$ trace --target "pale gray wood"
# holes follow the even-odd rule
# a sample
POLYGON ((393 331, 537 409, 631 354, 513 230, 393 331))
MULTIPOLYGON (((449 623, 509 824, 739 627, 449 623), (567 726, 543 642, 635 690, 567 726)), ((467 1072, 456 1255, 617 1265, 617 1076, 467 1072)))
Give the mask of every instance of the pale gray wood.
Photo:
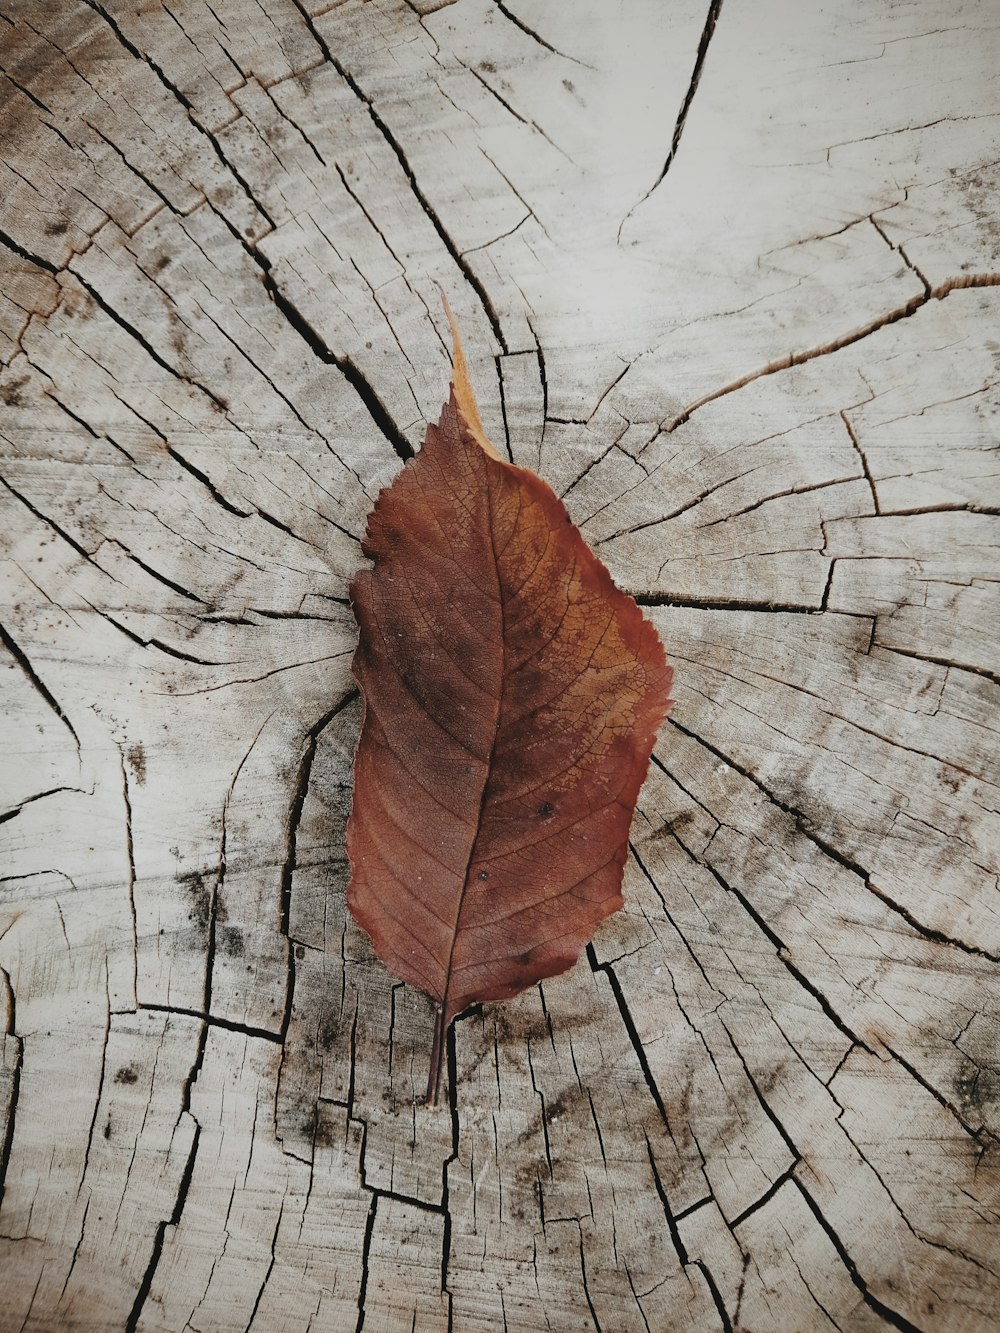
POLYGON ((0 1330, 654 1330, 990 1330, 1000 1305, 998 669, 997 12, 981 4, 719 3, 544 4, 544 0, 185 0, 138 7, 123 0, 0 0, 0 705, 4 720, 0 784, 0 1330), (675 703, 638 804, 625 905, 571 973, 455 1024, 440 1107, 422 1106, 433 1018, 426 998, 389 977, 346 912, 344 836, 360 710, 348 669, 356 635, 346 596, 368 510, 439 411, 450 373, 442 290, 458 315, 487 430, 503 452, 547 477, 621 585, 648 606, 676 667, 675 703))

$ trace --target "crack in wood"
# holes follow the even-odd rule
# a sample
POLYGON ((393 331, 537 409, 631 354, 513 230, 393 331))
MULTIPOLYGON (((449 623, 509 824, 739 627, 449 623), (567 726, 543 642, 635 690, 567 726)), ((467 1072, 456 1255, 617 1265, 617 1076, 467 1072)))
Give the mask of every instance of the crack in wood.
MULTIPOLYGON (((760 601, 736 597, 721 599, 710 599, 674 593, 664 593, 629 589, 630 594, 640 607, 671 607, 710 611, 722 611, 816 615, 822 610, 821 599, 814 603, 796 603, 771 600, 760 601)), ((838 612, 829 614, 850 614, 838 612)))
MULTIPOLYGON (((793 819, 797 830, 821 852, 862 880, 864 887, 904 920, 917 933, 927 939, 953 947, 969 955, 982 957, 994 963, 1000 962, 1000 956, 922 923, 906 908, 873 882, 873 874, 821 835, 810 817, 783 801, 760 781, 753 772, 706 740, 671 718, 669 723, 702 746, 756 786, 770 802, 793 819)), ((838 718, 847 724, 899 748, 939 762, 948 763, 938 757, 912 748, 874 732, 847 718, 838 718)), ((698 858, 693 858, 704 864, 717 875, 714 869, 698 858)))
POLYGON ((399 458, 405 461, 413 456, 413 450, 408 441, 368 380, 349 357, 338 356, 332 352, 307 319, 280 289, 273 276, 270 263, 255 250, 254 255, 262 269, 264 286, 277 308, 318 359, 337 368, 361 399, 375 424, 391 445, 399 458))
MULTIPOLYGON (((201 1127, 191 1114, 186 1104, 182 1109, 181 1116, 187 1114, 194 1122, 194 1132, 170 1217, 159 1222, 154 1236, 151 1255, 139 1285, 133 1305, 125 1324, 125 1333, 136 1333, 144 1308, 149 1297, 161 1257, 168 1227, 176 1227, 180 1222, 193 1178, 201 1131, 201 1127)), ((190 1080, 184 1097, 186 1101, 190 1090, 190 1080)), ((203 1058, 203 1046, 200 1052, 203 1058)))
POLYGON ((611 965, 599 962, 592 943, 586 946, 586 955, 592 971, 606 976, 645 1082, 650 1095, 668 1133, 673 1137, 669 1117, 657 1083, 650 1067, 646 1053, 629 1008, 620 982, 611 965))
POLYGON ((617 241, 621 245, 622 231, 631 216, 657 189, 666 177, 676 156, 690 109, 701 79, 708 50, 722 7, 722 0, 711 0, 697 48, 692 74, 678 113, 669 151, 657 179, 637 203, 629 211, 618 228, 617 241))
POLYGON ((3 1134, 0 1138, 0 1205, 3 1201, 6 1180, 14 1136, 16 1116, 24 1054, 24 1042, 16 1030, 16 999, 10 975, 4 968, 0 966, 0 976, 5 1007, 4 1034, 15 1043, 17 1055, 11 1077, 10 1090, 4 1114, 3 1134))
POLYGON ((917 651, 888 643, 876 638, 876 644, 882 650, 910 659, 969 673, 981 677, 995 685, 1000 686, 1000 673, 946 656, 917 651))
POLYGON ((421 187, 400 143, 359 83, 337 57, 320 33, 301 0, 292 0, 326 58, 358 99, 365 107, 372 122, 395 156, 409 183, 412 192, 454 262, 476 294, 499 346, 505 354, 509 349, 495 310, 484 285, 463 257, 421 187))
POLYGON ((916 1229, 890 1188, 885 1178, 851 1134, 844 1122, 844 1108, 837 1115, 837 1121, 845 1136, 861 1160, 876 1178, 896 1212, 914 1239, 923 1244, 960 1258, 994 1277, 1000 1276, 997 1272, 960 1248, 954 1247, 932 1239, 916 1229))
POLYGON ((854 1286, 858 1289, 865 1303, 886 1322, 905 1333, 924 1333, 918 1326, 913 1324, 897 1311, 874 1296, 843 1242, 835 1231, 819 1205, 798 1177, 794 1177, 792 1183, 798 1190, 818 1223, 829 1239, 845 1267, 854 1286))
POLYGON ((105 958, 104 971, 106 1010, 98 1080, 94 1103, 93 1113, 90 1124, 76 1194, 77 1201, 85 1185, 95 1127, 106 1076, 107 1054, 111 1031, 111 1021, 112 1011, 110 995, 110 974, 108 962, 105 958))
MULTIPOLYGON (((204 1064, 210 1027, 230 1029, 229 1021, 211 1014, 213 977, 219 897, 225 880, 226 864, 226 825, 229 802, 240 773, 266 726, 269 716, 263 723, 236 768, 225 796, 222 809, 220 848, 215 881, 211 891, 208 912, 202 1011, 188 1011, 150 1004, 142 1007, 160 1011, 184 1013, 201 1021, 195 1056, 181 1090, 181 1108, 177 1124, 187 1115, 195 1126, 191 1144, 171 1215, 158 1223, 149 1262, 141 1280, 126 1326, 126 1333, 135 1333, 151 1290, 162 1254, 167 1228, 178 1226, 193 1178, 202 1128, 191 1110, 192 1091, 204 1064)), ((234 1030, 273 1041, 281 1040, 277 1035, 233 1025, 234 1030)))
MULTIPOLYGON (((63 541, 75 551, 84 561, 100 570, 101 574, 112 578, 96 564, 92 554, 68 532, 40 510, 21 492, 16 489, 7 478, 0 476, 0 483, 40 522, 49 528, 63 541)), ((4 640, 9 648, 12 641, 4 640)), ((13 647, 11 651, 17 655, 13 647)), ((4 633, 1 626, 0 633, 4 633)))
POLYGON ((132 950, 133 956, 132 979, 133 998, 138 1007, 138 930, 135 895, 136 873, 133 827, 133 814, 129 788, 128 773, 124 748, 119 745, 122 781, 122 794, 125 813, 125 829, 128 864, 128 874, 127 891, 132 931, 132 950))
POLYGON ((28 655, 14 639, 1 622, 0 625, 0 641, 15 660, 29 682, 70 733, 75 745, 78 763, 82 754, 80 739, 70 720, 57 700, 34 669, 28 655))
MULTIPOLYGON (((180 1006, 149 1002, 139 1002, 136 1012, 145 1011, 179 1015, 196 1019, 207 1026, 280 1045, 283 1039, 280 1033, 272 1030, 231 1020, 202 1010, 180 1006)), ((118 1013, 127 1013, 132 1011, 114 1011, 118 1013)))
POLYGON ((871 320, 857 328, 830 341, 802 351, 786 354, 708 394, 702 396, 678 415, 661 424, 660 434, 669 434, 688 422, 695 413, 710 403, 730 394, 757 380, 842 350, 903 319, 909 318, 932 300, 943 300, 957 290, 1000 286, 1000 273, 965 274, 939 283, 926 292, 913 297, 902 305, 871 320))
POLYGON ((275 224, 238 171, 227 159, 216 135, 196 117, 192 104, 179 87, 170 80, 163 69, 151 56, 129 41, 118 22, 98 0, 81 0, 84 4, 105 21, 122 47, 136 60, 147 65, 166 91, 183 107, 189 121, 196 131, 205 137, 219 162, 238 184, 252 205, 265 219, 272 231, 275 224))
POLYGON ((493 0, 496 7, 512 24, 538 44, 551 53, 584 68, 594 69, 594 67, 578 59, 560 51, 511 11, 502 0, 493 0))

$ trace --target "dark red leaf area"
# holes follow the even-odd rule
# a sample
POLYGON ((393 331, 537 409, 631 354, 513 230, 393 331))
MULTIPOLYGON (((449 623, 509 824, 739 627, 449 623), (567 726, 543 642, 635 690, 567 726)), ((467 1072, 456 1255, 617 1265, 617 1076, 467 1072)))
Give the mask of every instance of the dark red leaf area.
POLYGON ((442 1003, 446 1022, 476 1001, 502 999, 571 966, 603 917, 617 909, 631 817, 658 727, 666 716, 671 674, 656 632, 632 599, 618 591, 547 484, 532 473, 488 456, 466 426, 454 394, 421 450, 377 501, 362 549, 375 566, 357 575, 350 590, 361 633, 353 670, 364 698, 364 720, 355 763, 355 793, 347 838, 352 867, 349 906, 389 969, 442 1003))

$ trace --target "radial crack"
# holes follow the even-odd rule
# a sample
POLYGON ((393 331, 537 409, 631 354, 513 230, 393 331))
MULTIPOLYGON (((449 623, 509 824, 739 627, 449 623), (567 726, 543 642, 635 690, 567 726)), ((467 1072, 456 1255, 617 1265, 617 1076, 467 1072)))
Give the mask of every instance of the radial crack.
POLYGON ((296 6, 327 59, 366 109, 373 123, 395 156, 408 181, 413 194, 456 265, 472 288, 476 292, 498 344, 505 354, 509 349, 498 318, 484 286, 460 252, 418 183, 414 172, 400 143, 375 107, 373 99, 368 97, 358 82, 343 64, 336 58, 327 42, 320 34, 301 0, 293 0, 296 6))
POLYGON ((701 78, 708 50, 722 6, 722 0, 711 0, 697 50, 695 62, 687 90, 679 110, 669 150, 663 166, 655 182, 625 216, 618 230, 618 241, 620 245, 623 228, 637 208, 651 196, 666 177, 678 150, 688 114, 701 78))
POLYGON ((517 16, 500 0, 493 0, 497 8, 513 25, 549 52, 559 57, 584 68, 593 69, 594 67, 582 61, 559 50, 517 16))
POLYGON ((955 291, 968 289, 1000 286, 1000 273, 977 273, 949 279, 913 297, 902 305, 824 344, 782 356, 697 400, 677 416, 661 424, 658 434, 669 434, 688 421, 694 413, 710 403, 730 394, 757 380, 843 349, 902 319, 909 317, 933 299, 942 300, 955 291))
POLYGON ((31 684, 68 730, 73 739, 79 761, 81 751, 81 746, 79 738, 69 719, 54 696, 34 670, 28 656, 0 623, 0 640, 16 661, 31 684))

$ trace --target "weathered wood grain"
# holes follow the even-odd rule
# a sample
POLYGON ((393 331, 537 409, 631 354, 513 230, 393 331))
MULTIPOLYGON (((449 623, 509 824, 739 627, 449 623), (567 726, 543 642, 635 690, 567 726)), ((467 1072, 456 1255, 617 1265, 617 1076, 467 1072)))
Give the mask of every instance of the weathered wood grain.
POLYGON ((988 5, 709 2, 551 5, 535 0, 0 1, 0 840, 0 1330, 654 1330, 990 1330, 1000 1301, 1000 873, 998 461, 997 13, 988 5), (441 289, 457 311, 488 433, 553 484, 619 583, 651 610, 677 670, 675 710, 662 732, 634 825, 626 902, 572 973, 459 1020, 449 1041, 443 1106, 422 1106, 433 1016, 423 996, 391 979, 345 912, 344 834, 360 708, 348 670, 356 633, 346 596, 369 506, 436 417, 450 375, 441 289))

